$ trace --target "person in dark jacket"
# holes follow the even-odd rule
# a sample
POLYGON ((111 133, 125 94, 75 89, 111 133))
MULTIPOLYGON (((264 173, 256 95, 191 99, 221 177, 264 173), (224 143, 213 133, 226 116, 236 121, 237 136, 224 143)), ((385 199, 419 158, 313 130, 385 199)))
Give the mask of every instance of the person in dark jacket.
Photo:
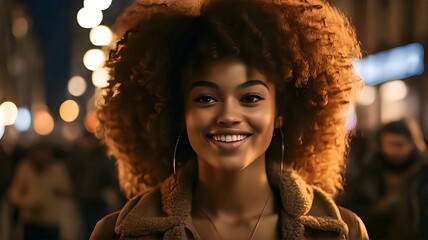
POLYGON ((104 218, 95 227, 91 239, 341 239, 368 239, 363 222, 353 213, 334 204, 332 197, 342 190, 342 175, 347 144, 344 114, 361 80, 354 72, 352 62, 361 55, 353 27, 341 13, 324 1, 316 0, 305 1, 215 0, 205 2, 195 1, 193 5, 185 5, 180 1, 138 1, 124 16, 142 16, 117 44, 117 48, 111 51, 107 66, 110 70, 111 78, 98 113, 100 120, 99 135, 109 147, 110 154, 116 157, 122 188, 131 199, 122 210, 104 218))
POLYGON ((361 175, 357 180, 359 187, 355 188, 356 194, 350 199, 345 204, 358 213, 363 219, 367 226, 368 232, 373 239, 428 239, 428 173, 427 150, 420 128, 414 120, 408 118, 384 124, 378 131, 376 136, 377 148, 370 161, 370 165, 364 168, 361 175))

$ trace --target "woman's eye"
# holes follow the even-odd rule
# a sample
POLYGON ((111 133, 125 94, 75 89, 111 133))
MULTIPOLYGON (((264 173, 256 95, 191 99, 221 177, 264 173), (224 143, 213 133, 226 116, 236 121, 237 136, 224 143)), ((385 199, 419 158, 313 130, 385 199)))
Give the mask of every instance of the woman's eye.
POLYGON ((264 99, 260 96, 256 94, 249 94, 241 98, 241 101, 247 103, 254 103, 259 101, 264 99))
POLYGON ((212 97, 210 96, 203 96, 201 97, 200 97, 196 99, 195 98, 195 102, 207 104, 209 103, 213 103, 217 101, 212 97))

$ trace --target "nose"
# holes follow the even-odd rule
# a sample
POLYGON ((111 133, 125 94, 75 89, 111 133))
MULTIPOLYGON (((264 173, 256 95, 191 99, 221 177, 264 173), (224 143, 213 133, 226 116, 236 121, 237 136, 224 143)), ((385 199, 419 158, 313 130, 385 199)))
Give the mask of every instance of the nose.
POLYGON ((242 120, 242 116, 241 116, 238 104, 234 103, 233 99, 231 99, 227 101, 224 101, 221 107, 217 117, 216 123, 220 125, 233 125, 241 122, 242 120))

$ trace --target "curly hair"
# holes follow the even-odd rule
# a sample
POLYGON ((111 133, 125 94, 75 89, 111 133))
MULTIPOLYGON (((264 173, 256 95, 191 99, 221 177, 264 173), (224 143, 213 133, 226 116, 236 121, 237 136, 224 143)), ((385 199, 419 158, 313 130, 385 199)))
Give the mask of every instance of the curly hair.
MULTIPOLYGON (((345 127, 347 109, 351 100, 362 81, 354 72, 352 62, 361 56, 359 44, 356 39, 355 30, 344 15, 324 1, 314 0, 277 0, 269 3, 261 0, 215 0, 203 4, 199 15, 187 15, 181 12, 173 11, 155 14, 127 32, 110 53, 106 66, 110 69, 109 86, 104 89, 103 102, 99 107, 98 114, 100 121, 98 135, 108 147, 110 155, 117 159, 121 187, 128 196, 153 188, 172 173, 172 161, 175 141, 184 128, 184 104, 183 81, 212 62, 229 57, 236 57, 265 74, 277 87, 277 104, 279 112, 283 119, 283 131, 285 135, 285 159, 287 164, 294 169, 309 183, 319 186, 333 196, 343 189, 343 173, 348 145, 349 135, 345 127)), ((189 151, 182 151, 181 160, 196 157, 188 142, 183 145, 189 151)))

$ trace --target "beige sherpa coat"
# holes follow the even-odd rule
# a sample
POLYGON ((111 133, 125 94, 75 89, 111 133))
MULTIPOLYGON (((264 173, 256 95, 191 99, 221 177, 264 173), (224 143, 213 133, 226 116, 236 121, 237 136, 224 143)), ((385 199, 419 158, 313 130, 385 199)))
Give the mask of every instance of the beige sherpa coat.
MULTIPOLYGON (((192 222, 191 213, 193 187, 196 180, 196 164, 191 161, 179 170, 177 180, 172 176, 165 180, 155 191, 137 196, 131 199, 121 211, 107 216, 98 223, 92 235, 90 240, 132 239, 200 239, 192 222)), ((337 206, 333 201, 324 191, 317 187, 309 185, 294 171, 289 169, 285 170, 281 178, 279 176, 279 167, 275 164, 268 164, 267 173, 270 184, 275 191, 279 191, 279 200, 282 204, 282 210, 280 214, 281 235, 283 239, 369 239, 366 230, 362 222, 355 214, 348 210, 337 206)))

